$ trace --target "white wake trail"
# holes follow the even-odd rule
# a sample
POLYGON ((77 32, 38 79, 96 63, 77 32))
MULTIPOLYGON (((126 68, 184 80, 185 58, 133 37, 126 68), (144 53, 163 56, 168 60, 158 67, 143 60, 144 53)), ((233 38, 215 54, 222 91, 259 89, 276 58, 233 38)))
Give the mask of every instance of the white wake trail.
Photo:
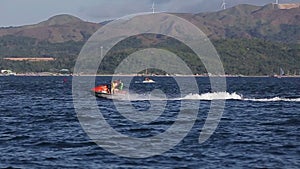
POLYGON ((247 98, 242 95, 235 92, 231 93, 225 92, 210 92, 212 93, 194 94, 191 93, 183 97, 177 98, 167 98, 165 94, 158 95, 144 94, 140 94, 132 93, 126 96, 127 97, 120 98, 121 100, 140 101, 147 100, 151 101, 151 100, 155 101, 176 100, 202 100, 206 101, 219 100, 238 100, 243 101, 264 102, 278 102, 282 101, 287 102, 300 102, 300 98, 286 98, 282 97, 264 98, 247 98))
POLYGON ((213 92, 213 93, 195 94, 189 94, 186 96, 180 99, 181 100, 240 100, 245 101, 264 102, 277 102, 281 101, 288 102, 300 102, 300 98, 284 98, 280 97, 266 98, 245 98, 241 95, 237 94, 236 92, 232 93, 224 92, 213 92))

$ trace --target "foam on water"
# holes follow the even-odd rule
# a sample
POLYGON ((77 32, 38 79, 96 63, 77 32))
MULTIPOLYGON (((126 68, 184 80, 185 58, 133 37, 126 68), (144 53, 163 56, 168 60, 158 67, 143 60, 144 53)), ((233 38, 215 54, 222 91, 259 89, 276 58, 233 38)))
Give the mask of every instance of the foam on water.
POLYGON ((155 96, 148 94, 143 95, 139 94, 130 94, 125 98, 121 99, 124 100, 129 100, 133 101, 138 100, 205 100, 209 101, 214 100, 238 100, 245 101, 264 102, 274 102, 278 101, 291 102, 300 102, 300 98, 286 98, 282 97, 264 98, 246 98, 242 95, 235 92, 231 93, 225 92, 214 92, 210 93, 196 94, 191 93, 183 97, 179 98, 166 98, 165 95, 159 96, 155 96))
POLYGON ((183 100, 231 100, 229 99, 236 100, 242 100, 242 96, 235 93, 221 92, 215 92, 211 93, 197 94, 193 94, 191 93, 186 96, 180 99, 183 100))
POLYGON ((268 98, 254 99, 256 98, 252 99, 250 99, 246 98, 242 100, 250 101, 263 102, 274 102, 278 101, 293 102, 300 102, 300 98, 285 98, 275 97, 273 98, 268 98))
POLYGON ((300 98, 286 98, 282 97, 264 98, 244 98, 243 96, 236 93, 220 92, 216 92, 212 93, 196 94, 190 94, 180 99, 183 100, 242 100, 246 101, 265 102, 273 102, 277 101, 294 102, 300 102, 300 98))

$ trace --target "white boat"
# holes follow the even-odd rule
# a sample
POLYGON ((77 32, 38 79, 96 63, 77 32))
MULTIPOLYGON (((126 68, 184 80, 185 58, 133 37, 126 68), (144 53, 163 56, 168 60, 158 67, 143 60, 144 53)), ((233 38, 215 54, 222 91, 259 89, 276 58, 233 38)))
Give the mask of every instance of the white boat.
POLYGON ((281 68, 279 68, 279 74, 275 74, 270 77, 280 78, 285 76, 285 73, 283 69, 281 68))
POLYGON ((142 82, 145 83, 155 83, 155 81, 149 78, 144 78, 146 79, 142 82))
POLYGON ((281 68, 280 67, 280 72, 278 76, 276 77, 279 78, 280 78, 284 76, 285 74, 283 69, 281 68))
POLYGON ((16 74, 16 73, 10 70, 1 70, 1 75, 8 76, 15 76, 16 74))
POLYGON ((284 75, 285 75, 284 71, 281 67, 280 69, 280 77, 284 75))

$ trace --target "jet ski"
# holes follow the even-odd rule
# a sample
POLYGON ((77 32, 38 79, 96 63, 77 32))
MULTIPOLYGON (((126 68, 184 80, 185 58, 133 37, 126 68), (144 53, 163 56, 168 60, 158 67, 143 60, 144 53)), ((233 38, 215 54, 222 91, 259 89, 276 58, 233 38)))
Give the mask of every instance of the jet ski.
POLYGON ((108 99, 121 99, 125 98, 125 97, 127 94, 127 92, 122 90, 120 91, 115 91, 113 94, 111 91, 111 86, 106 84, 102 84, 104 85, 100 85, 93 88, 91 90, 94 95, 99 98, 108 99))

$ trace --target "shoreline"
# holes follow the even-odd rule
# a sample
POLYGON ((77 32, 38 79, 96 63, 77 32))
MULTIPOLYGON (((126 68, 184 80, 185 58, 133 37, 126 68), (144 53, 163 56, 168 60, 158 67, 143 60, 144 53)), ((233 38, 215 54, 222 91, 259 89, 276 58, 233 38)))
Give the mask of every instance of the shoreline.
POLYGON ((112 76, 119 77, 132 77, 136 76, 141 77, 208 77, 206 78, 213 77, 223 77, 228 78, 226 77, 233 78, 246 78, 250 77, 265 78, 300 78, 300 75, 289 75, 280 77, 264 75, 219 75, 210 75, 212 76, 206 75, 152 75, 132 74, 115 74, 117 75, 111 74, 82 74, 78 75, 68 74, 60 74, 42 73, 22 73, 18 74, 8 75, 4 74, 0 74, 0 77, 6 77, 10 76, 19 77, 51 77, 51 76, 55 77, 78 76, 85 76, 108 77, 112 76))

